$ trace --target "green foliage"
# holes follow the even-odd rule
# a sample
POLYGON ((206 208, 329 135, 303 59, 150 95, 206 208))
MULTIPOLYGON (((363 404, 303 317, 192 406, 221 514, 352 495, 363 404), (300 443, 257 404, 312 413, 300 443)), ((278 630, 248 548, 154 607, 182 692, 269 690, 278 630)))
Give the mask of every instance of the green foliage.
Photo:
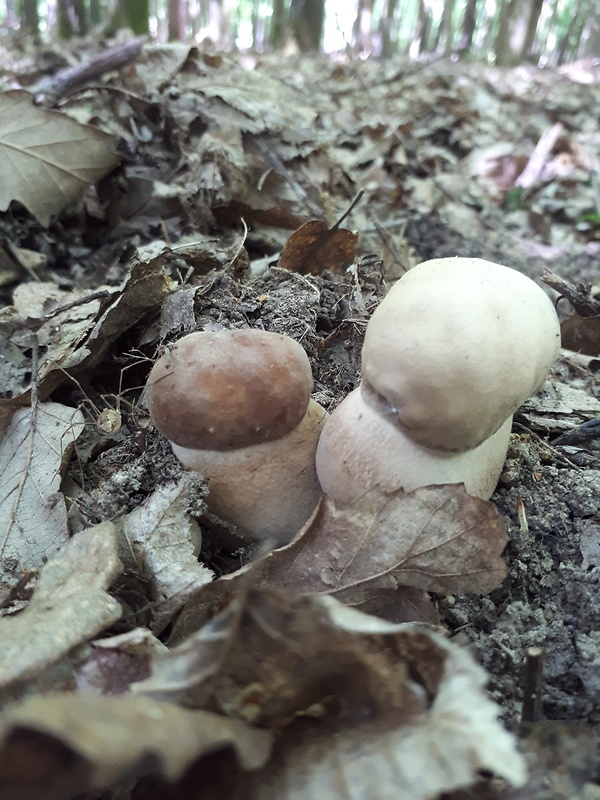
POLYGON ((525 189, 522 187, 516 187, 513 189, 508 191, 505 196, 503 205, 506 212, 511 212, 519 210, 523 208, 525 195, 525 189))

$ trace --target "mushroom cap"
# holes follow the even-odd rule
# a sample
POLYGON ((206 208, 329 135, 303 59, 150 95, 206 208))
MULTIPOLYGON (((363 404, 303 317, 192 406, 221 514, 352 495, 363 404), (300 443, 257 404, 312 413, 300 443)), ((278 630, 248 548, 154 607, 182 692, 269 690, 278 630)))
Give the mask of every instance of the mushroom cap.
POLYGON ((186 448, 216 450, 246 447, 284 436, 297 426, 306 413, 313 383, 309 360, 302 347, 290 337, 254 329, 196 332, 183 337, 155 363, 148 380, 148 405, 151 417, 158 430, 172 442, 186 448))
POLYGON ((407 493, 423 486, 462 483, 469 494, 487 500, 494 491, 505 460, 511 429, 512 417, 506 419, 497 432, 475 449, 463 453, 435 452, 419 446, 391 421, 377 413, 365 400, 361 389, 356 389, 347 396, 327 420, 319 441, 316 457, 317 474, 323 490, 340 505, 350 504, 369 489, 378 486, 387 491, 402 489, 407 493))
POLYGON ((395 284, 374 313, 368 325, 362 353, 365 400, 387 416, 417 443, 435 450, 466 451, 477 446, 499 429, 524 401, 542 386, 561 346, 559 323, 552 302, 538 285, 518 271, 483 260, 457 257, 431 260, 412 268, 395 284))
POLYGON ((249 447, 225 451, 216 451, 184 448, 172 443, 173 453, 186 468, 202 473, 209 482, 208 508, 216 515, 238 526, 253 539, 272 539, 278 544, 286 544, 309 518, 322 493, 316 474, 315 453, 319 436, 329 414, 311 398, 305 416, 291 432, 279 438, 249 447))

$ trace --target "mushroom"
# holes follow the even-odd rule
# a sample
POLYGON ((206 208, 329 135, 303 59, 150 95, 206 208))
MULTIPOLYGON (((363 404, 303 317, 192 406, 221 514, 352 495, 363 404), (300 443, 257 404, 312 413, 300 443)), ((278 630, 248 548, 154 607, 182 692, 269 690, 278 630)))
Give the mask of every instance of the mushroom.
POLYGON ((211 512, 235 525, 252 538, 288 542, 310 516, 322 493, 315 470, 315 453, 318 439, 327 415, 326 411, 310 397, 313 381, 308 357, 300 345, 289 337, 253 329, 192 333, 181 339, 155 363, 148 380, 148 407, 155 426, 170 442, 174 454, 186 468, 202 473, 209 481, 208 507, 211 512))
POLYGON ((324 428, 317 451, 317 471, 323 490, 344 505, 376 484, 387 490, 402 488, 407 491, 429 484, 464 483, 469 493, 488 500, 494 490, 506 456, 513 414, 526 398, 542 387, 560 346, 559 324, 552 302, 535 282, 515 270, 479 259, 449 258, 426 261, 407 272, 389 292, 368 322, 362 354, 364 382, 336 408, 324 428))

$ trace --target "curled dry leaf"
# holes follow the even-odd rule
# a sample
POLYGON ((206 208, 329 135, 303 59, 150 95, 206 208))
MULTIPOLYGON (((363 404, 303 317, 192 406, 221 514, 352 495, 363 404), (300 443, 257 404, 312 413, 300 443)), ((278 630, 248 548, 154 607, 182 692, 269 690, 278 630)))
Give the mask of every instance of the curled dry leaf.
POLYGON ((160 487, 141 505, 116 521, 121 557, 130 576, 152 604, 152 621, 150 627, 155 634, 164 629, 178 610, 204 585, 211 582, 214 576, 211 570, 198 563, 197 557, 200 549, 201 537, 199 527, 189 513, 191 493, 197 483, 194 474, 184 473, 177 484, 160 487))
POLYGON ((0 443, 0 580, 8 584, 16 583, 23 569, 35 569, 56 553, 68 539, 67 514, 64 497, 60 492, 61 476, 75 441, 83 429, 84 419, 80 411, 55 403, 47 403, 16 411, 0 443))
POLYGON ((358 235, 348 230, 336 227, 329 229, 325 223, 319 220, 310 220, 291 235, 284 247, 278 264, 280 268, 303 274, 319 274, 326 270, 335 271, 340 271, 353 262, 358 235))
POLYGON ((348 608, 331 597, 299 596, 248 588, 238 601, 169 654, 155 659, 152 678, 136 686, 137 690, 158 699, 225 713, 259 725, 281 730, 275 759, 254 776, 245 776, 244 797, 286 800, 293 798, 326 797, 330 800, 379 800, 383 797, 404 797, 421 800, 472 782, 481 768, 489 770, 517 785, 524 780, 524 767, 513 738, 497 721, 498 708, 485 693, 486 673, 463 651, 429 628, 415 623, 395 625, 348 608))
MULTIPOLYGON (((131 684, 146 679, 150 674, 150 661, 153 655, 166 652, 168 648, 147 629, 139 627, 125 633, 98 639, 89 643, 89 648, 86 648, 86 657, 74 669, 75 674, 74 679, 78 690, 91 691, 104 695, 123 694, 129 690, 131 684)), ((71 676, 71 686, 73 681, 73 676, 71 676)))
POLYGON ((120 162, 111 136, 99 129, 77 123, 61 112, 53 111, 34 105, 32 96, 28 92, 16 90, 0 93, 0 159, 3 165, 3 179, 0 188, 0 210, 5 211, 13 200, 19 200, 47 227, 52 216, 80 197, 87 185, 96 183, 120 162))
POLYGON ((77 534, 43 567, 32 599, 27 608, 18 615, 0 618, 0 698, 9 698, 11 685, 32 679, 69 652, 74 647, 98 634, 121 616, 121 608, 118 602, 107 594, 106 590, 121 571, 122 566, 118 558, 114 528, 111 523, 105 522, 77 534))
POLYGON ((104 697, 92 694, 57 694, 30 698, 8 709, 0 718, 0 799, 5 800, 63 800, 85 793, 106 790, 121 782, 129 782, 144 775, 159 774, 174 782, 198 759, 217 750, 233 747, 243 769, 257 769, 268 759, 272 736, 264 731, 254 730, 238 721, 203 712, 192 712, 141 697, 104 697))

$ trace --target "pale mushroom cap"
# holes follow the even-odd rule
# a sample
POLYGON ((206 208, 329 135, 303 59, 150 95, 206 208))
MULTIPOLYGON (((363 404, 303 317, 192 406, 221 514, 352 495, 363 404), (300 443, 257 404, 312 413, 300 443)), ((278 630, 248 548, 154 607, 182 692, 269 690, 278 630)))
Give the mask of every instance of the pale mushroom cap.
POLYGON ((322 493, 316 473, 315 453, 319 436, 329 414, 317 403, 311 399, 306 415, 296 428, 278 439, 253 446, 226 451, 195 450, 172 444, 173 453, 186 468, 202 473, 209 481, 209 509, 222 518, 239 526, 256 539, 271 539, 280 544, 287 543, 306 521, 314 509, 322 493))
POLYGON ((408 492, 423 486, 463 483, 470 494, 487 500, 494 491, 505 460, 511 429, 512 417, 506 419, 497 432, 475 449, 461 453, 435 452, 419 446, 395 425, 364 402, 360 388, 348 395, 328 419, 320 438, 316 457, 317 473, 322 489, 340 505, 350 504, 366 491, 377 485, 388 491, 402 489, 408 492))
POLYGON ((363 383, 375 393, 365 397, 380 411, 387 414, 407 435, 425 447, 458 452, 473 449, 498 430, 525 400, 542 386, 561 346, 559 323, 552 302, 540 287, 524 275, 512 269, 483 260, 456 257, 427 261, 411 269, 395 284, 374 313, 367 327, 363 351, 363 383))
POLYGON ((151 417, 158 430, 172 442, 184 447, 223 450, 248 446, 278 438, 288 433, 299 424, 307 410, 313 383, 311 370, 307 355, 299 344, 289 337, 255 329, 192 333, 182 338, 155 363, 148 380, 148 405, 151 417))

